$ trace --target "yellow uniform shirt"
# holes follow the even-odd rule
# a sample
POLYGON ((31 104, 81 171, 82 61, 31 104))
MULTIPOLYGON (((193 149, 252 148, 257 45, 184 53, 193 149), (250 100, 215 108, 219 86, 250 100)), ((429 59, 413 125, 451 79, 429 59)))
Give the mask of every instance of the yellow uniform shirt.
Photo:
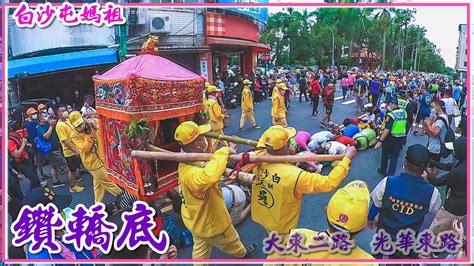
POLYGON ((287 234, 298 225, 303 194, 312 194, 333 191, 347 175, 349 170, 350 158, 344 157, 338 165, 326 176, 315 173, 306 172, 294 165, 287 163, 262 163, 253 171, 257 179, 252 186, 252 196, 251 207, 252 219, 263 226, 268 231, 275 231, 281 234, 287 234))
MULTIPOLYGON (((271 258, 286 259, 305 259, 338 260, 352 260, 356 259, 375 260, 374 257, 356 245, 349 254, 333 253, 328 252, 330 251, 318 251, 311 253, 300 254, 300 256, 296 256, 289 254, 276 256, 271 258)), ((306 247, 310 245, 314 242, 313 238, 318 236, 319 232, 308 229, 299 228, 297 229, 291 230, 291 234, 298 233, 304 236, 304 241, 301 242, 306 247)), ((359 264, 350 264, 353 265, 378 265, 378 263, 361 263, 359 264)), ((287 243, 286 248, 291 247, 291 243, 287 243)), ((326 265, 319 263, 315 263, 311 265, 326 265)), ((302 265, 300 264, 284 264, 287 265, 302 265)), ((329 264, 332 265, 344 265, 342 264, 329 264)))
POLYGON ((58 121, 58 122, 55 129, 62 147, 64 157, 68 158, 74 156, 74 154, 72 150, 67 147, 64 143, 65 139, 71 141, 71 138, 72 134, 75 130, 68 120, 65 121, 58 121))
POLYGON ((246 111, 248 110, 252 110, 253 108, 253 101, 252 97, 251 92, 248 87, 244 87, 244 88, 242 91, 241 108, 246 111))
POLYGON ((76 146, 80 153, 80 157, 85 168, 90 171, 94 171, 100 168, 105 166, 104 154, 100 130, 100 129, 92 129, 91 133, 88 134, 74 130, 72 134, 71 139, 72 143, 76 146))
POLYGON ((226 168, 227 161, 229 154, 229 148, 223 147, 216 151, 210 160, 204 168, 196 166, 187 165, 182 163, 178 164, 179 186, 183 202, 181 209, 182 218, 185 225, 191 232, 193 236, 202 237, 211 237, 216 236, 224 232, 231 224, 231 219, 225 203, 219 183, 222 176, 226 168))
POLYGON ((210 115, 210 119, 211 127, 213 131, 218 131, 222 129, 223 129, 224 123, 223 125, 224 115, 220 105, 215 99, 211 98, 209 98, 207 102, 208 108, 210 115))
POLYGON ((286 110, 284 98, 281 94, 277 92, 276 94, 275 92, 272 98, 272 117, 277 118, 285 118, 286 116, 286 110))

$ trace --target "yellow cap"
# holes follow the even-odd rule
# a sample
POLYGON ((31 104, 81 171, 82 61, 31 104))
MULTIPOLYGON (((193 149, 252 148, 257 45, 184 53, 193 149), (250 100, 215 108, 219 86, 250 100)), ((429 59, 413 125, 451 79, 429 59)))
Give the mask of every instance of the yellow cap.
POLYGON ((287 90, 289 88, 287 88, 285 83, 279 83, 278 86, 278 88, 283 90, 287 90))
POLYGON ((282 82, 281 79, 277 79, 276 82, 278 84, 282 82))
POLYGON ((208 88, 210 85, 210 83, 206 81, 205 84, 205 88, 208 88))
POLYGON ((196 139, 199 135, 209 132, 211 130, 211 126, 208 124, 203 125, 199 126, 194 122, 192 121, 186 121, 182 123, 176 128, 175 135, 175 140, 179 142, 183 145, 186 145, 190 143, 196 139))
POLYGON ((71 112, 68 117, 70 122, 74 127, 78 127, 80 124, 84 123, 84 120, 80 112, 76 111, 72 112, 71 112))
POLYGON ((296 130, 292 127, 287 127, 285 128, 281 126, 272 126, 265 131, 262 136, 264 144, 271 147, 274 150, 278 150, 284 147, 287 142, 288 142, 290 138, 294 137, 296 134, 296 130))
POLYGON ((327 216, 328 220, 333 226, 342 231, 347 230, 348 232, 355 233, 365 228, 367 223, 367 218, 369 209, 370 197, 369 191, 366 183, 360 180, 356 180, 349 183, 345 186, 334 193, 329 202, 327 208, 327 216))
POLYGON ((214 92, 219 92, 222 90, 213 85, 210 85, 207 89, 209 93, 214 92))
POLYGON ((243 81, 244 86, 245 85, 249 84, 253 84, 252 83, 250 80, 246 79, 244 80, 243 81))

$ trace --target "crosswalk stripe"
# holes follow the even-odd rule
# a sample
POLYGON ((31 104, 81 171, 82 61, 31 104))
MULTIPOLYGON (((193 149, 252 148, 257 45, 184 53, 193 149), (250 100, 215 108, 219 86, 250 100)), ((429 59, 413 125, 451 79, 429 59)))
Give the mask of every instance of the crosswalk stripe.
POLYGON ((355 102, 355 99, 351 100, 345 102, 342 102, 343 105, 346 105, 351 104, 355 102))
POLYGON ((338 100, 343 98, 343 96, 339 96, 341 97, 337 97, 333 100, 338 100))

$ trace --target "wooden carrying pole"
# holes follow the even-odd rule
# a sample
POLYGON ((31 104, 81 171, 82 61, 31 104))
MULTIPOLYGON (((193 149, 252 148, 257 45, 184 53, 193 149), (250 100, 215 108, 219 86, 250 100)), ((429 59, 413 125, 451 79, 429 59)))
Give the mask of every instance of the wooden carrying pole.
MULTIPOLYGON (((249 163, 260 163, 264 162, 277 163, 292 163, 314 161, 322 162, 327 161, 334 161, 341 160, 345 155, 320 155, 316 154, 312 155, 287 155, 283 156, 261 155, 250 154, 249 159, 249 163)), ((157 152, 133 150, 131 153, 132 157, 142 159, 163 160, 183 162, 208 161, 210 160, 213 154, 207 153, 185 153, 157 152)), ((240 154, 229 155, 229 161, 238 162, 242 160, 242 155, 240 154)))
POLYGON ((253 140, 247 139, 242 138, 234 136, 229 136, 210 132, 202 134, 204 135, 204 136, 212 138, 226 141, 238 144, 241 144, 256 147, 258 143, 258 142, 253 140))
MULTIPOLYGON (((243 171, 238 173, 238 179, 246 183, 251 184, 255 181, 255 175, 254 175, 250 173, 245 173, 248 171, 243 171)), ((158 152, 169 153, 174 154, 174 152, 169 151, 165 149, 160 148, 153 145, 148 145, 148 149, 149 151, 158 152)), ((202 161, 196 161, 194 162, 186 162, 186 164, 196 166, 205 167, 206 163, 202 161)), ((228 177, 230 176, 233 170, 230 168, 226 168, 224 174, 227 178, 228 177)))

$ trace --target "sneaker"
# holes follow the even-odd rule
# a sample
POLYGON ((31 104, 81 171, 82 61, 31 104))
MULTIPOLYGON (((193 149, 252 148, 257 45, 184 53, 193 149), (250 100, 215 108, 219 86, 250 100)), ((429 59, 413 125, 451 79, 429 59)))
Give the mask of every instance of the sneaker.
POLYGON ((320 128, 321 126, 322 128, 326 126, 325 124, 321 122, 320 124, 320 128))
POLYGON ((53 184, 53 188, 57 188, 60 187, 65 186, 65 183, 61 182, 62 181, 58 181, 54 183, 53 184))
POLYGON ((257 125, 252 128, 256 129, 258 129, 262 128, 258 125, 257 125))
POLYGON ((79 182, 83 180, 83 177, 81 176, 79 176, 74 179, 76 180, 74 181, 79 182))
POLYGON ((239 128, 239 132, 242 132, 246 130, 243 128, 239 128))
POLYGON ((249 258, 253 257, 256 253, 257 248, 257 244, 255 243, 251 244, 250 246, 246 247, 247 252, 246 253, 244 257, 245 258, 249 258))
POLYGON ((76 192, 78 193, 83 191, 84 189, 85 188, 76 184, 72 187, 69 187, 69 191, 72 193, 76 193, 76 192))

